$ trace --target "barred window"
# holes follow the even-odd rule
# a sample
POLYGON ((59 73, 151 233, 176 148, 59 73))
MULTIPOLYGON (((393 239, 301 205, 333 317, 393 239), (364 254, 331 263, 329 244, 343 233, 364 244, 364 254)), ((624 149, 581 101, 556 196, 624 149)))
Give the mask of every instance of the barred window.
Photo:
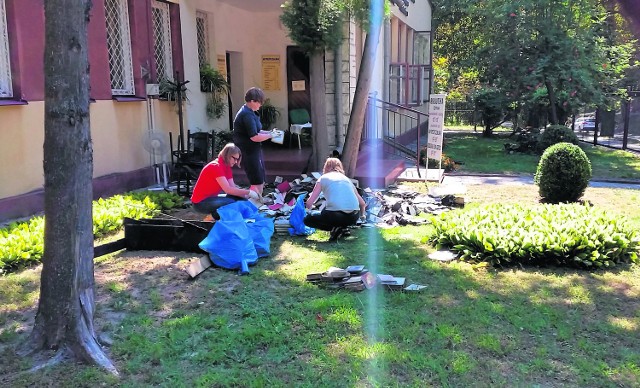
POLYGON ((171 80, 173 72, 173 65, 171 41, 171 28, 170 21, 169 4, 160 2, 156 0, 152 0, 152 14, 153 26, 154 48, 154 56, 156 68, 157 80, 158 83, 165 80, 171 80))
POLYGON ((205 64, 209 63, 208 32, 208 23, 207 14, 203 12, 199 11, 196 14, 196 25, 197 43, 198 53, 199 67, 202 68, 205 64))
POLYGON ((0 0, 0 97, 13 97, 12 80, 10 62, 10 57, 6 15, 5 0, 0 0))
POLYGON ((113 95, 132 95, 135 93, 131 48, 131 43, 128 8, 127 0, 106 0, 105 3, 107 34, 107 43, 110 71, 111 87, 113 95))

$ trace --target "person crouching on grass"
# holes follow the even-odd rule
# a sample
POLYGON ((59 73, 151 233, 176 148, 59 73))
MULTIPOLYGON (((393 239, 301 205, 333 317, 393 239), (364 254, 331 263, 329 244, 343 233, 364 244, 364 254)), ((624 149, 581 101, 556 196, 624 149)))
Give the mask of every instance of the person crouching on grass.
POLYGON ((227 143, 219 153, 217 158, 206 165, 201 172, 194 187, 191 199, 194 208, 197 212, 210 214, 214 219, 219 220, 220 218, 217 212, 218 208, 237 201, 251 199, 259 200, 260 196, 253 190, 240 188, 235 185, 232 173, 232 167, 236 165, 240 167, 241 157, 242 159, 240 148, 233 143, 227 143))
POLYGON ((357 191, 356 187, 344 173, 343 165, 339 159, 330 157, 326 161, 323 168, 323 174, 317 181, 310 195, 305 204, 307 209, 311 209, 322 192, 326 201, 324 209, 319 213, 310 213, 306 215, 303 221, 306 226, 331 232, 329 241, 336 241, 339 237, 348 233, 348 226, 355 225, 360 217, 364 217, 366 205, 364 200, 357 191))

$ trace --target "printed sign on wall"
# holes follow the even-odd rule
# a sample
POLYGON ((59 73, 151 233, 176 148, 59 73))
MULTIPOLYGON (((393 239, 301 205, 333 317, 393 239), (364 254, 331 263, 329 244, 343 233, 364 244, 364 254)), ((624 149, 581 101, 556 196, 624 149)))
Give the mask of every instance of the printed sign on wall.
POLYGON ((280 55, 262 55, 262 73, 263 89, 266 91, 276 91, 280 90, 280 55))
POLYGON ((305 80, 297 80, 291 82, 292 87, 292 91, 303 91, 306 89, 305 80))

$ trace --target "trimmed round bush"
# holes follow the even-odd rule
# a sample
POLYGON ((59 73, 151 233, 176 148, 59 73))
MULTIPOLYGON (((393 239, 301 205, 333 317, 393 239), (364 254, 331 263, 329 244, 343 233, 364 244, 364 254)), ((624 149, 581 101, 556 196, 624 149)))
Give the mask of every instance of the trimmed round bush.
POLYGON ((538 145, 540 153, 542 152, 552 145, 563 142, 565 142, 577 145, 579 141, 577 136, 570 128, 563 125, 552 125, 547 127, 540 136, 538 145))
POLYGON ((592 170, 590 162, 583 150, 578 146, 570 143, 562 142, 553 145, 546 149, 541 157, 534 177, 534 181, 539 187, 539 192, 540 196, 550 202, 556 203, 563 202, 575 202, 583 195, 586 188, 592 175, 592 170))

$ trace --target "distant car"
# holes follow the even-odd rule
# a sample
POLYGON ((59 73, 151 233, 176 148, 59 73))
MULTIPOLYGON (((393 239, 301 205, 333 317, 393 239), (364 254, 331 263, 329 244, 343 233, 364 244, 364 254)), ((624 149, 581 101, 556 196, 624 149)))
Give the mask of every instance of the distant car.
POLYGON ((595 130, 596 126, 596 122, 595 118, 591 118, 587 117, 585 118, 577 118, 575 121, 575 130, 583 131, 591 131, 595 130))
POLYGON ((500 126, 505 128, 512 129, 513 127, 513 123, 510 121, 507 121, 503 122, 500 126))

